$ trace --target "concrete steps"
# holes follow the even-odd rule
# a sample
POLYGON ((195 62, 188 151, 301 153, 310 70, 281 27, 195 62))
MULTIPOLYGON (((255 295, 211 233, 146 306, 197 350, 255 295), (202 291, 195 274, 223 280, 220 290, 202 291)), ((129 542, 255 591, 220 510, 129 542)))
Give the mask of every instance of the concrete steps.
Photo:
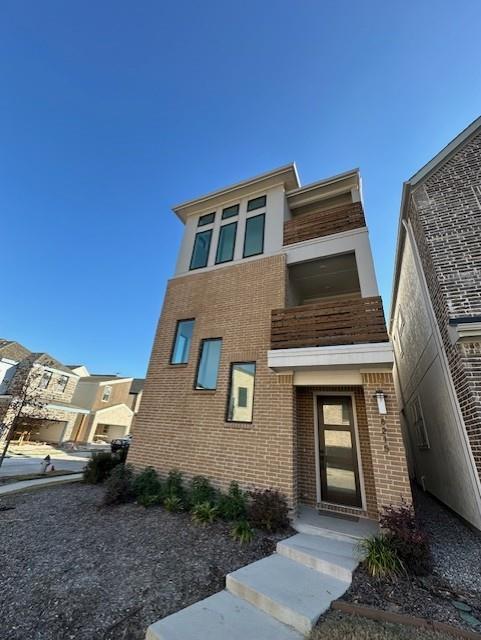
POLYGON ((155 623, 148 629, 147 640, 219 640, 228 638, 234 640, 301 640, 312 628, 321 614, 328 609, 332 601, 340 597, 350 585, 352 573, 358 562, 357 541, 352 539, 340 539, 327 536, 298 534, 277 544, 277 553, 226 575, 226 590, 155 623))

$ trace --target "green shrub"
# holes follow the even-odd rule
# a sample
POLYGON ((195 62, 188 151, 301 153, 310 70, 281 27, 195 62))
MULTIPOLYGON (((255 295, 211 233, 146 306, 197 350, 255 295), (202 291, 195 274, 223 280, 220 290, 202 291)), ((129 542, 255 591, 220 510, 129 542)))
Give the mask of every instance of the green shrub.
POLYGON ((185 489, 183 485, 183 478, 181 473, 177 470, 171 470, 169 473, 165 482, 165 495, 168 497, 175 497, 179 498, 183 505, 185 506, 187 502, 187 495, 185 489))
POLYGON ((142 494, 137 497, 137 502, 142 506, 146 508, 162 503, 162 496, 159 494, 150 495, 148 494, 142 494))
POLYGON ((163 491, 162 483, 156 471, 151 467, 147 467, 134 478, 133 487, 134 492, 137 497, 148 497, 161 495, 163 491))
POLYGON ((233 539, 238 541, 242 544, 251 542, 254 536, 254 532, 252 528, 246 520, 242 520, 236 523, 235 523, 231 530, 230 534, 233 539))
POLYGON ((251 499, 248 508, 248 521, 255 527, 266 530, 269 532, 276 532, 284 529, 289 526, 287 499, 277 490, 268 489, 266 490, 258 490, 248 493, 251 499))
POLYGON ((207 501, 193 506, 192 512, 192 520, 193 522, 202 526, 213 523, 217 517, 218 511, 217 507, 207 501))
POLYGON ((240 521, 245 519, 247 512, 247 493, 241 490, 237 482, 231 482, 228 493, 220 496, 218 505, 220 517, 225 520, 232 521, 240 521))
POLYGON ((110 475, 105 482, 106 490, 103 501, 105 505, 118 504, 128 502, 133 498, 132 484, 133 482, 133 471, 130 465, 119 464, 111 471, 110 475))
POLYGON ((109 452, 96 452, 98 453, 93 453, 84 470, 83 479, 85 483, 96 484, 102 483, 107 479, 114 467, 120 464, 120 459, 109 452))
POLYGON ((192 478, 190 485, 190 490, 189 499, 191 504, 195 505, 206 502, 214 503, 217 497, 217 493, 214 487, 210 483, 208 478, 199 475, 192 478))
POLYGON ((397 575, 403 570, 403 566, 399 558, 391 537, 383 534, 371 536, 362 540, 359 544, 360 550, 365 557, 364 563, 369 574, 375 578, 381 579, 386 578, 392 578, 397 575))
POLYGON ((174 495, 170 495, 165 498, 163 503, 166 510, 170 512, 177 512, 183 510, 183 502, 179 497, 174 495))

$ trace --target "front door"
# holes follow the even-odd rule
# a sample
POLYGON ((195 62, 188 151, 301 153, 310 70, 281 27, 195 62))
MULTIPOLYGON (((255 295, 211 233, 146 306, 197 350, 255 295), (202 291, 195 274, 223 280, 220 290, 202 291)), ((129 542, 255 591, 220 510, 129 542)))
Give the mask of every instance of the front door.
POLYGON ((362 507, 359 477, 358 459, 354 426, 352 401, 350 396, 318 396, 317 404, 318 412, 319 454, 321 489, 321 500, 327 502, 350 507, 362 507))

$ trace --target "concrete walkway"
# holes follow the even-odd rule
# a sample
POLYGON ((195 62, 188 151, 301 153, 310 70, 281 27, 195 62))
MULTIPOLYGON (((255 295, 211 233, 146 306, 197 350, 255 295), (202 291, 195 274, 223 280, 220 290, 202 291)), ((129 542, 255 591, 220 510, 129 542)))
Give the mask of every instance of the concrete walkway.
POLYGON ((262 640, 302 640, 313 627, 321 614, 328 609, 332 601, 340 597, 350 586, 353 571, 359 562, 356 537, 336 532, 335 536, 299 534, 278 543, 276 553, 227 575, 225 590, 152 624, 147 631, 146 640, 262 640))
POLYGON ((77 474, 71 474, 60 476, 45 477, 40 479, 15 482, 3 485, 0 485, 0 498, 17 493, 28 490, 46 487, 54 485, 62 484, 81 481, 83 477, 82 472, 77 474))
POLYGON ((91 452, 85 451, 66 451, 52 446, 32 445, 11 445, 7 457, 0 468, 0 478, 32 474, 41 472, 41 463, 47 454, 51 456, 51 460, 56 470, 81 472, 91 456, 91 452))

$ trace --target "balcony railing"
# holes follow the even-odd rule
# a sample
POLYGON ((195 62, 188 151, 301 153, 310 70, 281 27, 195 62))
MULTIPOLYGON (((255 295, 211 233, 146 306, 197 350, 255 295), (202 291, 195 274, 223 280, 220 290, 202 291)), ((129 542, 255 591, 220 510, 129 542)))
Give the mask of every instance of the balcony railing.
POLYGON ((355 344, 385 342, 389 340, 386 329, 381 298, 376 296, 367 298, 348 298, 335 302, 331 301, 312 303, 289 308, 272 310, 271 333, 271 349, 281 349, 355 344))
POLYGON ((323 236, 330 235, 349 230, 365 226, 365 220, 362 206, 360 202, 344 205, 322 211, 302 214, 289 220, 284 223, 284 245, 287 245, 323 236))

